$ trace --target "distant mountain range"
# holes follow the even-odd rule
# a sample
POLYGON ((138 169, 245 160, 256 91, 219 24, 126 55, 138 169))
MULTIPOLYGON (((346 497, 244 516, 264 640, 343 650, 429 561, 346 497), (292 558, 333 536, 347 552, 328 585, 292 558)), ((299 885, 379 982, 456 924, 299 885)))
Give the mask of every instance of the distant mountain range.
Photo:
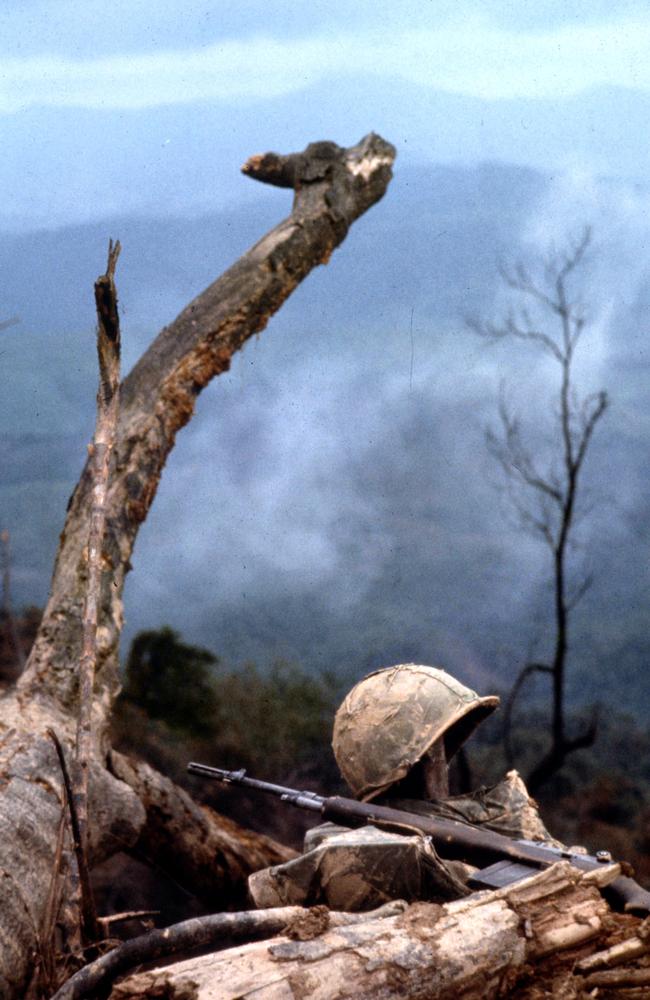
POLYGON ((561 100, 484 100, 436 91, 398 79, 355 77, 352 73, 346 78, 265 100, 180 105, 133 111, 93 111, 75 108, 38 108, 2 117, 2 133, 0 229, 49 228, 124 214, 163 217, 197 215, 256 199, 251 183, 239 175, 238 166, 252 153, 273 149, 284 152, 302 149, 310 139, 329 138, 348 146, 373 128, 394 142, 404 165, 444 163, 459 167, 491 161, 558 173, 570 169, 643 182, 647 175, 647 152, 641 140, 650 116, 650 94, 604 86, 561 100))
MULTIPOLYGON (((405 659, 440 662, 483 689, 504 685, 523 658, 548 649, 547 553, 514 526, 482 439, 486 423, 494 420, 499 381, 506 378, 540 445, 549 373, 535 355, 510 347, 490 348, 467 331, 464 318, 499 308, 497 263, 528 252, 535 219, 547 212, 554 179, 531 169, 494 163, 472 167, 400 164, 386 199, 356 224, 330 264, 311 275, 256 340, 239 355, 233 369, 203 392, 195 420, 178 438, 151 515, 139 537, 127 590, 127 634, 167 623, 232 662, 288 657, 314 668, 332 666, 354 677, 368 667, 405 659)), ((118 277, 127 369, 163 324, 289 209, 288 193, 258 189, 252 187, 250 201, 188 218, 137 214, 55 230, 5 233, 0 247, 0 317, 19 315, 21 323, 0 332, 0 525, 13 532, 15 594, 19 603, 43 602, 64 510, 92 430, 95 387, 92 282, 104 265, 108 235, 123 242, 118 277)), ((608 319, 584 345, 584 384, 606 385, 614 401, 585 470, 595 510, 584 526, 578 559, 594 565, 595 583, 577 613, 571 681, 573 699, 591 702, 614 686, 618 705, 637 711, 647 686, 648 493, 645 478, 650 387, 646 311, 650 288, 646 267, 621 301, 613 262, 585 275, 587 294, 608 303, 608 319)), ((268 120, 268 134, 245 150, 284 145, 278 121, 268 120)), ((210 128, 203 121, 198 156, 208 156, 210 128)), ((301 134, 332 134, 326 116, 301 134)), ((160 136, 171 129, 171 112, 160 112, 160 136)), ((186 109, 183 128, 190 129, 198 110, 186 109)), ((640 243, 627 249, 640 259, 645 251, 640 243)), ((294 121, 285 141, 295 147, 294 121)), ((225 168, 215 162, 215 187, 225 168)))

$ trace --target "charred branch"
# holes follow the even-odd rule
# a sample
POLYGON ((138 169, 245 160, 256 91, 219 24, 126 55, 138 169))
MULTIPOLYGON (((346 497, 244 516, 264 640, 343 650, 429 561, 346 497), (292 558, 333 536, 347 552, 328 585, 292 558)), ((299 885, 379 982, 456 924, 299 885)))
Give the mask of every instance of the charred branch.
MULTIPOLYGON (((117 643, 122 617, 121 596, 135 537, 152 503, 163 468, 178 432, 192 416, 197 396, 212 378, 228 369, 233 355, 253 335, 264 329, 269 319, 313 267, 326 262, 356 219, 382 197, 391 178, 395 148, 373 133, 347 150, 332 143, 314 143, 302 153, 287 157, 253 157, 245 171, 257 180, 292 179, 295 194, 291 215, 267 234, 214 283, 185 308, 173 323, 162 331, 122 384, 120 416, 106 510, 105 568, 102 579, 97 681, 109 702, 117 687, 117 643)), ((67 708, 76 701, 76 687, 70 666, 80 651, 82 589, 76 581, 84 575, 82 561, 90 507, 91 477, 88 465, 71 500, 44 619, 21 683, 24 694, 48 695, 67 708)))

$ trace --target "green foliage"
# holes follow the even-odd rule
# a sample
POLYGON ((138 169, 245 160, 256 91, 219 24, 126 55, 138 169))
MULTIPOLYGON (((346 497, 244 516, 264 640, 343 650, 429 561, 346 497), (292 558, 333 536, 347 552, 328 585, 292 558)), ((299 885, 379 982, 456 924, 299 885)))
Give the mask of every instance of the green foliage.
POLYGON ((167 627, 141 633, 134 639, 127 660, 123 690, 114 714, 114 741, 125 750, 141 754, 179 781, 188 760, 194 757, 225 767, 245 767, 266 778, 284 779, 293 774, 312 774, 331 765, 330 738, 334 711, 340 695, 340 685, 332 675, 311 675, 298 667, 278 660, 265 672, 251 663, 237 669, 224 667, 210 651, 185 644, 174 630, 167 627))
POLYGON ((217 663, 217 658, 209 651, 183 643, 176 632, 167 626, 159 630, 140 632, 133 641, 127 662, 122 698, 143 710, 149 718, 166 723, 172 729, 207 737, 213 732, 217 702, 210 669, 217 663))
POLYGON ((215 683, 218 703, 216 747, 227 765, 244 765, 259 772, 278 774, 288 774, 297 769, 308 768, 311 761, 318 760, 329 747, 337 686, 331 677, 308 675, 298 667, 279 661, 263 674, 254 664, 247 664, 241 669, 216 674, 215 683))

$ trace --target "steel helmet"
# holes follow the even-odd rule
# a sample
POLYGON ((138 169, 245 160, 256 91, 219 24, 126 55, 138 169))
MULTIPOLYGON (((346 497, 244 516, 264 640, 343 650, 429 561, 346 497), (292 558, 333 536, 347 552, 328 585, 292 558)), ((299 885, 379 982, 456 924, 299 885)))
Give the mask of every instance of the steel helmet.
POLYGON ((500 704, 497 696, 481 697, 441 669, 417 664, 402 664, 375 671, 356 684, 345 698, 335 716, 332 745, 339 769, 355 796, 366 801, 372 799, 403 778, 437 740, 444 736, 447 760, 451 759, 473 731, 500 704))

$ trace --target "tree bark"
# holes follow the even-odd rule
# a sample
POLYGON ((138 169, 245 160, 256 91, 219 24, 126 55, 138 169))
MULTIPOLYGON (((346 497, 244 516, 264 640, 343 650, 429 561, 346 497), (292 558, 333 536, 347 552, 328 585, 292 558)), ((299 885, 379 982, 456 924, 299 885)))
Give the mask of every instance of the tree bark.
MULTIPOLYGON (((212 378, 228 370, 232 356, 254 334, 259 332, 304 277, 318 264, 326 263, 334 249, 342 242, 352 222, 382 196, 390 179, 395 149, 373 134, 354 147, 344 150, 332 143, 313 143, 303 154, 274 158, 291 170, 296 192, 291 216, 274 228, 185 309, 170 326, 166 326, 121 385, 120 416, 106 513, 105 568, 102 590, 98 672, 99 708, 106 713, 118 684, 117 648, 122 619, 122 590, 136 536, 155 495, 162 470, 178 432, 192 417, 197 396, 212 378)), ((18 689, 29 698, 49 696, 67 709, 75 706, 77 693, 77 671, 69 666, 78 662, 81 645, 81 610, 86 580, 82 554, 87 541, 91 483, 88 464, 71 499, 43 621, 18 689)), ((248 175, 267 179, 261 166, 265 158, 253 157, 243 168, 248 175)))
MULTIPOLYGON (((226 948, 239 941, 250 941, 282 934, 301 940, 311 939, 329 928, 366 922, 370 915, 361 913, 331 912, 324 905, 308 909, 295 906, 232 913, 219 913, 187 920, 163 930, 154 930, 122 944, 81 970, 65 983, 51 1000, 106 1000, 116 980, 132 969, 162 958, 215 948, 226 948)), ((386 903, 372 913, 373 919, 402 913, 407 905, 400 901, 386 903)))
MULTIPOLYGON (((384 916, 370 913, 359 923, 329 927, 307 940, 283 936, 206 955, 132 975, 114 987, 109 1000, 140 1000, 145 997, 163 996, 177 1000, 295 1000, 320 1000, 366 998, 434 997, 438 1000, 482 1000, 516 994, 517 981, 553 958, 557 972, 564 952, 572 955, 566 974, 572 975, 575 954, 584 953, 606 935, 611 914, 591 875, 584 876, 565 863, 561 863, 506 889, 479 893, 444 905, 416 903, 404 908, 403 913, 384 916)), ((618 865, 597 874, 602 881, 615 875, 618 865)))
MULTIPOLYGON (((190 860, 198 845, 187 833, 196 817, 184 794, 152 770, 147 777, 149 795, 143 794, 142 771, 133 767, 131 785, 124 780, 128 767, 114 764, 117 777, 107 766, 107 725, 119 682, 118 645, 123 616, 122 593, 137 532, 153 501, 162 470, 179 430, 190 420, 198 394, 213 377, 227 370, 232 356, 255 333, 259 332, 301 280, 342 242, 351 224, 385 194, 396 150, 373 133, 349 150, 328 142, 311 144, 301 155, 252 157, 243 169, 252 178, 295 188, 291 215, 273 229, 163 330, 120 386, 120 412, 106 501, 106 520, 98 611, 97 660, 93 707, 93 756, 89 774, 90 858, 99 859, 166 829, 167 817, 151 803, 158 796, 165 799, 170 811, 186 818, 176 829, 188 877, 203 876, 208 866, 205 852, 190 860)), ((53 746, 43 734, 52 727, 68 751, 74 742, 79 691, 79 664, 82 647, 82 612, 88 574, 83 552, 88 542, 92 481, 88 462, 70 501, 53 572, 50 594, 32 652, 18 685, 0 700, 0 921, 0 997, 23 997, 30 974, 44 965, 51 945, 49 924, 58 832, 64 803, 60 771, 53 746)), ((202 812, 203 827, 220 853, 210 891, 229 890, 254 868, 277 861, 282 849, 263 838, 240 832, 213 813, 202 812)))

